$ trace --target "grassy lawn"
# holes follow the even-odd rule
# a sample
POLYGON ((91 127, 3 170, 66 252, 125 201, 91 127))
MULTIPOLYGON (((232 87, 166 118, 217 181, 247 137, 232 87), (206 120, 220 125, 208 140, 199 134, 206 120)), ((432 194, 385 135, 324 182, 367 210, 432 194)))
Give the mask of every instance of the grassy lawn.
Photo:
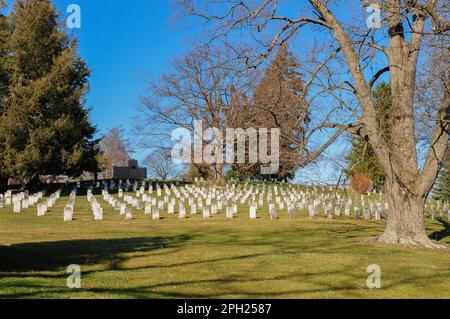
MULTIPOLYGON (((342 217, 332 220, 321 218, 311 221, 305 212, 296 220, 289 220, 285 211, 278 221, 271 221, 265 216, 256 220, 248 220, 248 208, 242 208, 239 218, 229 221, 222 213, 206 221, 200 215, 183 220, 163 214, 164 220, 154 221, 142 211, 134 211, 134 221, 125 221, 97 196, 104 209, 105 221, 95 222, 85 196, 77 198, 74 222, 63 223, 63 208, 68 198, 61 198, 53 209, 43 218, 36 217, 36 207, 29 209, 18 215, 12 213, 12 206, 0 210, 0 298, 450 298, 450 252, 391 247, 375 243, 372 238, 381 234, 384 228, 385 222, 358 220, 342 217), (378 263, 382 271, 382 290, 369 290, 366 285, 367 266, 378 263), (69 290, 66 285, 66 267, 76 263, 81 266, 82 289, 69 290)), ((450 226, 446 223, 428 220, 428 229, 431 236, 443 243, 450 244, 450 226)))

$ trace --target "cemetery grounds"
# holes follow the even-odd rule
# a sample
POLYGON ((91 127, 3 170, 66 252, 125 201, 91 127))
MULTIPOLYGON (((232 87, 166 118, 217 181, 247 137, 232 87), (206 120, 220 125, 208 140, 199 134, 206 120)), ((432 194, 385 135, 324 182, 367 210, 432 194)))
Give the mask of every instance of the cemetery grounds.
MULTIPOLYGON (((72 222, 64 222, 63 215, 69 197, 62 195, 43 217, 36 217, 36 205, 15 214, 11 205, 0 209, 0 298, 316 298, 450 298, 450 250, 431 250, 388 246, 376 242, 376 237, 382 234, 386 221, 333 215, 333 219, 325 218, 320 211, 314 219, 308 218, 308 208, 299 211, 296 219, 290 219, 286 208, 278 211, 278 220, 270 220, 267 203, 257 211, 257 219, 249 219, 249 205, 238 202, 238 215, 228 220, 224 210, 208 219, 203 218, 201 211, 193 217, 186 208, 186 219, 179 219, 177 213, 169 215, 166 208, 161 214, 161 220, 154 220, 142 210, 132 209, 133 220, 126 220, 97 192, 95 198, 103 210, 103 220, 95 221, 86 195, 77 195, 72 222), (367 285, 367 267, 374 264, 381 267, 381 289, 369 289, 367 285), (81 268, 81 289, 67 288, 67 266, 76 264, 81 268)), ((441 243, 450 244, 450 225, 445 214, 445 219, 427 217, 427 229, 431 237, 441 243)), ((123 195, 136 196, 134 191, 123 195)))

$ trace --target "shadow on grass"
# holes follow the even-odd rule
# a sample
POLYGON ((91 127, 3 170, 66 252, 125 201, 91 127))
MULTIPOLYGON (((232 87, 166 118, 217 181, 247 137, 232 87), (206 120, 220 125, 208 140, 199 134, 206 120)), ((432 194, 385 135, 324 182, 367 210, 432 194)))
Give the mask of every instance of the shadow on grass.
POLYGON ((450 223, 446 222, 443 218, 439 218, 437 219, 444 227, 444 229, 439 231, 436 231, 429 236, 429 238, 433 240, 440 241, 446 238, 446 237, 450 237, 450 223))
MULTIPOLYGON (((327 229, 296 229, 282 232, 276 231, 264 232, 256 231, 247 231, 243 237, 241 232, 230 232, 226 229, 216 230, 211 229, 174 236, 153 236, 138 238, 128 238, 66 241, 18 244, 10 246, 0 246, 0 277, 8 278, 2 284, 3 294, 0 290, 0 298, 77 297, 78 292, 70 291, 65 287, 65 280, 61 280, 61 286, 55 286, 54 282, 34 280, 43 279, 66 278, 65 268, 70 264, 91 265, 106 264, 107 268, 101 267, 83 272, 83 276, 111 270, 121 271, 113 274, 118 277, 126 272, 156 268, 165 269, 173 269, 174 274, 179 272, 179 279, 160 277, 157 282, 140 282, 130 287, 125 283, 118 287, 110 287, 102 281, 98 286, 84 287, 79 292, 81 297, 99 295, 103 298, 222 298, 234 297, 255 298, 278 298, 335 292, 357 297, 364 293, 367 275, 365 271, 365 258, 381 253, 381 249, 355 244, 351 240, 375 229, 362 227, 353 227, 346 231, 331 232, 327 229), (288 255, 290 261, 295 262, 294 272, 280 273, 272 269, 265 275, 250 273, 235 274, 226 272, 217 274, 207 273, 209 278, 200 275, 194 279, 186 278, 183 272, 194 269, 186 266, 195 266, 204 271, 214 269, 214 264, 238 261, 257 265, 266 261, 255 259, 264 256, 276 258, 288 255), (151 260, 140 266, 122 267, 122 263, 129 259, 144 256, 171 254, 184 248, 185 244, 201 244, 207 249, 216 245, 230 248, 233 254, 217 255, 183 261, 169 256, 165 264, 154 264, 151 260), (297 270, 305 253, 316 254, 321 257, 331 254, 351 256, 356 259, 344 265, 337 264, 333 269, 315 269, 309 272, 297 270), (249 247, 260 247, 268 249, 252 252, 249 247), (273 285, 273 290, 260 288, 273 285), (298 282, 298 287, 291 286, 292 282, 298 282), (246 251, 240 251, 239 247, 246 247, 246 251)), ((424 277, 413 273, 405 277, 399 277, 382 287, 386 289, 409 284, 420 279, 448 278, 450 273, 438 272, 424 277)), ((445 230, 437 233, 436 238, 449 236, 449 223, 443 222, 445 230)), ((390 250, 382 253, 390 255, 401 254, 401 250, 390 250)))
MULTIPOLYGON (((296 272, 283 275, 273 275, 266 278, 248 278, 241 276, 226 276, 214 279, 179 280, 165 281, 156 284, 117 288, 113 287, 99 287, 83 288, 77 291, 71 291, 61 286, 55 286, 24 283, 20 287, 25 290, 24 292, 0 294, 0 298, 40 298, 46 295, 62 296, 76 298, 78 294, 90 294, 91 298, 97 295, 108 298, 130 298, 145 299, 149 298, 166 299, 200 299, 217 298, 221 299, 230 298, 284 298, 291 297, 299 298, 315 293, 319 298, 325 293, 343 294, 341 297, 360 298, 364 296, 381 297, 374 293, 366 295, 369 291, 365 284, 366 275, 364 271, 353 273, 346 267, 330 271, 296 272), (246 288, 246 284, 264 283, 269 285, 280 281, 299 282, 297 287, 286 287, 268 291, 258 286, 246 288), (322 279, 324 276, 330 279, 334 276, 338 276, 342 279, 335 282, 322 279), (220 285, 220 289, 212 291, 208 288, 220 285), (206 287, 204 293, 199 287, 206 287), (180 290, 180 286, 189 290, 180 290), (196 291, 188 291, 193 287, 196 291)), ((389 283, 383 285, 383 291, 401 287, 411 285, 411 278, 396 278, 389 283)), ((419 276, 414 276, 414 280, 435 280, 444 277, 450 273, 435 273, 419 276)))
MULTIPOLYGON (((180 299, 227 298, 231 297, 248 298, 283 298, 290 295, 300 295, 308 293, 320 293, 332 290, 337 291, 357 292, 361 287, 351 283, 340 286, 336 283, 332 283, 322 280, 322 276, 335 276, 339 275, 356 282, 359 276, 341 268, 331 271, 320 271, 306 272, 302 271, 286 274, 276 274, 263 278, 248 278, 247 274, 237 275, 226 275, 220 278, 210 279, 195 279, 163 280, 159 283, 144 285, 137 285, 133 287, 95 287, 83 288, 77 291, 69 290, 65 287, 45 284, 21 282, 20 287, 22 291, 11 293, 0 293, 0 298, 41 298, 46 295, 61 296, 76 298, 78 293, 83 294, 98 295, 108 298, 133 298, 142 299, 153 298, 164 299, 173 298, 180 299), (257 287, 245 287, 245 285, 263 283, 269 285, 273 282, 286 281, 292 282, 293 280, 311 285, 297 288, 290 287, 280 288, 275 291, 262 291, 257 287), (219 286, 220 289, 212 291, 207 288, 219 286), (204 293, 199 287, 205 287, 204 293), (192 287, 196 291, 189 291, 192 287), (189 290, 180 290, 181 287, 189 290), (235 285, 243 285, 238 287, 235 285)), ((3 289, 16 288, 18 282, 4 284, 3 289)))
POLYGON ((146 253, 163 249, 178 247, 192 238, 188 235, 177 235, 179 236, 134 238, 114 239, 80 240, 49 242, 19 244, 8 246, 0 246, 0 272, 4 275, 8 273, 50 271, 58 271, 72 264, 91 265, 107 262, 117 264, 127 259, 124 254, 135 253, 146 253))

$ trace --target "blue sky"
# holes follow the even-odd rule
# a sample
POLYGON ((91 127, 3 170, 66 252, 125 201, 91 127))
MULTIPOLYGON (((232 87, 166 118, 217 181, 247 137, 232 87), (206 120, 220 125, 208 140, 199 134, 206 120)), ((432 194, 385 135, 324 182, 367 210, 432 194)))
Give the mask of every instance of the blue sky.
MULTIPOLYGON (((122 125, 126 128, 132 127, 131 119, 135 114, 135 105, 145 86, 143 78, 147 71, 156 77, 165 70, 171 57, 180 53, 186 48, 185 41, 185 36, 182 31, 170 27, 170 9, 168 1, 160 1, 139 0, 125 1, 126 5, 120 4, 116 1, 98 0, 76 0, 82 11, 82 28, 74 31, 79 40, 79 51, 92 70, 90 93, 88 97, 88 106, 92 107, 92 120, 98 127, 101 133, 112 127, 122 125)), ((63 10, 74 0, 56 0, 57 6, 63 10)))
MULTIPOLYGON (((92 108, 91 117, 92 122, 97 126, 100 134, 105 133, 110 127, 123 126, 129 133, 132 126, 132 119, 136 114, 135 108, 139 95, 144 91, 145 85, 143 78, 148 71, 156 77, 167 70, 170 59, 188 49, 188 31, 173 28, 170 17, 170 5, 169 0, 129 0, 125 1, 95 0, 53 0, 64 19, 70 14, 65 11, 69 4, 76 3, 81 7, 81 29, 73 29, 74 34, 79 40, 79 52, 92 70, 90 81, 90 92, 87 98, 87 107, 92 108)), ((139 153, 135 155, 141 160, 145 154, 139 153)), ((13 2, 9 0, 8 5, 13 2)))
MULTIPOLYGON (((90 92, 87 98, 87 107, 92 108, 91 117, 92 122, 97 126, 100 135, 104 133, 111 127, 122 126, 127 130, 129 139, 134 140, 131 131, 133 124, 133 119, 137 114, 135 109, 139 96, 145 89, 144 76, 149 72, 153 78, 158 78, 161 74, 169 70, 169 63, 171 59, 191 49, 190 42, 196 37, 196 32, 191 28, 182 29, 174 27, 171 21, 171 11, 170 0, 131 0, 121 1, 99 0, 53 0, 64 19, 70 14, 65 11, 70 4, 75 3, 81 7, 82 29, 73 29, 74 34, 79 42, 79 52, 92 70, 90 81, 90 92)), ((302 179, 306 181, 310 178, 317 180, 335 179, 332 175, 335 170, 332 163, 328 162, 317 165, 305 170, 301 173, 302 179)), ((146 154, 144 150, 133 155, 142 162, 146 154)), ((342 148, 341 144, 332 147, 332 152, 342 148)), ((292 8, 291 12, 296 12, 300 8, 292 8)), ((12 4, 12 0, 7 0, 8 4, 12 4)))

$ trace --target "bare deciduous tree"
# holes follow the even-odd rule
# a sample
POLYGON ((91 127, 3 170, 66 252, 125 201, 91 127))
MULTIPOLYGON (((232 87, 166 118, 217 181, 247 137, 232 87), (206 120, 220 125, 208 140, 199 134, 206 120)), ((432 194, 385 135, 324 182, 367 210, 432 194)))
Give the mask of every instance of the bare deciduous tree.
MULTIPOLYGON (((279 79, 281 75, 273 74, 272 79, 261 77, 260 72, 248 68, 243 58, 251 52, 248 48, 240 49, 240 55, 234 56, 237 51, 221 46, 215 47, 207 46, 200 46, 186 55, 173 61, 172 72, 164 74, 158 81, 150 81, 148 91, 143 95, 137 129, 137 133, 144 137, 143 146, 147 138, 149 147, 167 148, 174 128, 182 127, 194 132, 194 121, 202 121, 204 128, 217 128, 223 133, 229 128, 275 128, 274 123, 279 123, 284 133, 280 151, 280 161, 283 167, 303 167, 311 163, 353 124, 330 124, 327 120, 329 115, 324 112, 322 119, 318 117, 310 124, 305 112, 314 102, 321 107, 324 103, 320 99, 321 94, 317 94, 306 101, 305 96, 313 82, 302 83, 299 75, 283 75, 291 80, 279 79), (269 90, 268 84, 263 82, 273 81, 271 91, 264 95, 263 90, 269 90), (322 131, 337 128, 337 132, 333 132, 330 136, 322 131), (257 101, 268 100, 263 105, 256 105, 257 101), (284 112, 273 112, 285 106, 284 112), (285 88, 286 82, 291 81, 289 88, 285 88), (295 102, 299 102, 299 108, 295 109, 295 102), (254 88, 259 82, 261 87, 254 88)), ((211 166, 211 172, 215 179, 222 179, 224 175, 224 165, 219 163, 211 166)), ((283 72, 299 72, 306 70, 306 66, 299 66, 291 56, 287 60, 293 59, 283 72)), ((250 174, 261 166, 251 163, 237 166, 250 174)), ((269 74, 274 72, 273 65, 268 67, 269 74)), ((194 163, 202 166, 204 163, 194 163)))
POLYGON ((123 136, 124 133, 122 128, 115 127, 110 129, 106 135, 102 138, 99 144, 100 146, 101 154, 103 158, 103 177, 106 179, 111 179, 113 176, 113 166, 127 166, 130 158, 129 154, 131 151, 127 145, 128 144, 127 140, 123 136))
MULTIPOLYGON (((305 88, 311 102, 321 99, 331 107, 322 106, 311 113, 313 118, 322 113, 321 125, 317 125, 317 130, 331 129, 331 138, 324 144, 325 148, 335 141, 345 130, 361 135, 370 143, 387 177, 388 197, 390 212, 386 229, 379 241, 389 243, 441 247, 429 239, 426 233, 424 218, 424 204, 432 188, 442 164, 448 141, 450 121, 449 53, 448 49, 450 25, 446 8, 448 0, 396 0, 372 1, 384 12, 380 29, 370 29, 366 23, 368 17, 363 8, 369 6, 370 2, 353 0, 343 1, 309 0, 293 4, 295 8, 287 8, 285 3, 278 0, 242 1, 203 1, 197 6, 194 1, 183 0, 179 2, 180 14, 200 17, 207 20, 211 36, 208 41, 219 40, 232 47, 247 32, 246 42, 253 41, 262 48, 259 55, 247 59, 249 66, 255 66, 278 46, 288 42, 300 43, 308 48, 311 54, 304 50, 305 58, 309 56, 309 67, 304 70, 310 75, 305 88), (373 86, 381 77, 389 75, 393 98, 392 132, 389 138, 385 137, 377 120, 373 86), (434 58, 439 58, 441 67, 432 74, 425 75, 433 87, 420 87, 420 73, 417 69, 421 62, 434 66, 434 58), (423 131, 419 132, 422 119, 430 127, 428 135, 422 136, 423 131), (420 97, 432 95, 433 99, 427 99, 428 106, 420 102, 420 97), (418 115, 426 113, 429 117, 418 120, 418 115), (429 54, 429 47, 433 48, 434 54, 429 54), (359 16, 349 16, 355 11, 359 16)), ((289 138, 289 132, 283 132, 285 138, 289 138)), ((304 144, 292 137, 292 142, 304 144)))
MULTIPOLYGON (((173 61, 171 72, 164 74, 158 81, 149 81, 148 92, 141 97, 140 117, 137 129, 139 135, 150 139, 150 147, 168 148, 168 144, 163 141, 170 141, 173 129, 181 127, 193 132, 195 121, 201 122, 204 127, 211 128, 217 128, 223 132, 239 119, 240 114, 239 110, 241 106, 235 103, 235 99, 238 93, 244 95, 251 89, 252 77, 243 65, 239 66, 240 61, 232 56, 231 52, 227 50, 198 46, 195 50, 173 61), (155 143, 156 138, 160 144, 155 143)), ((216 179, 223 179, 223 165, 219 163, 212 165, 211 170, 215 172, 216 179)))
POLYGON ((171 152, 167 150, 163 149, 157 149, 146 157, 144 161, 144 165, 148 167, 150 171, 153 176, 160 179, 164 181, 170 179, 177 178, 178 174, 177 168, 171 157, 171 152))

